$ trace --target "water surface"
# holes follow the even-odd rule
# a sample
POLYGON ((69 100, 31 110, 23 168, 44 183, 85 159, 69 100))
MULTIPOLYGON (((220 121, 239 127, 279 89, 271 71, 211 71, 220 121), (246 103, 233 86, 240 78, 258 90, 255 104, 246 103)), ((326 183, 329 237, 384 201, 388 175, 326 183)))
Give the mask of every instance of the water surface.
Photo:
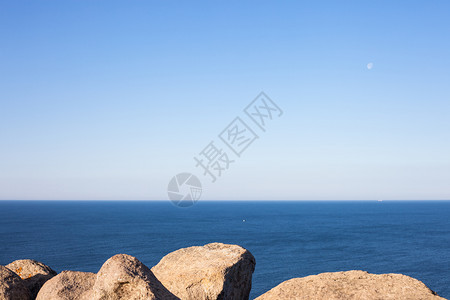
POLYGON ((58 271, 71 270, 97 272, 105 260, 117 253, 125 253, 135 256, 150 268, 166 254, 179 248, 215 242, 238 244, 250 250, 256 259, 256 268, 253 278, 252 299, 285 280, 319 273, 359 269, 375 273, 402 273, 421 280, 443 297, 450 298, 450 201, 439 201, 327 202, 290 202, 286 201, 218 202, 201 201, 191 208, 185 209, 176 208, 170 201, 152 202, 124 201, 0 201, 0 264, 4 265, 16 259, 31 258, 43 262, 58 271))

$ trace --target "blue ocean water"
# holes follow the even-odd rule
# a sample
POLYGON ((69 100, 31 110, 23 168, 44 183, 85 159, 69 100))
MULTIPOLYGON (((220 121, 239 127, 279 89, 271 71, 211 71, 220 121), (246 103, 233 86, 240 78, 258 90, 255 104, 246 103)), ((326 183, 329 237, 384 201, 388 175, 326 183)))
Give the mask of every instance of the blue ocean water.
POLYGON ((402 273, 419 279, 443 297, 450 298, 450 201, 428 201, 412 202, 394 201, 372 202, 292 202, 284 201, 262 202, 216 202, 200 201, 191 208, 177 208, 170 201, 152 202, 124 201, 120 202, 46 201, 0 201, 0 264, 4 265, 16 259, 29 258, 41 261, 58 271, 71 270, 97 272, 106 259, 118 253, 125 253, 135 256, 150 268, 166 254, 179 248, 215 242, 238 244, 250 250, 256 259, 251 298, 258 296, 283 281, 292 278, 327 272, 361 269, 374 273, 402 273))

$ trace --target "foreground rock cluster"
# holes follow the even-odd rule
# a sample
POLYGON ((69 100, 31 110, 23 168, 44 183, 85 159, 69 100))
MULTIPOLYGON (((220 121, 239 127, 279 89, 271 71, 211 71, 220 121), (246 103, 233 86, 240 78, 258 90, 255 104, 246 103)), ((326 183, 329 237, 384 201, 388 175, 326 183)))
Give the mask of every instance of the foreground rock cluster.
MULTIPOLYGON (((97 274, 87 272, 65 271, 58 274, 48 266, 33 260, 18 260, 0 268, 0 300, 70 300, 74 299, 87 300, 137 300, 152 299, 173 300, 177 299, 188 300, 232 300, 249 299, 252 277, 255 267, 255 259, 249 251, 239 246, 215 243, 203 246, 184 248, 166 255, 157 265, 150 269, 134 257, 124 254, 115 255, 106 261, 97 274)), ((326 273, 300 278, 295 278, 284 282, 257 298, 257 300, 287 299, 381 299, 428 299, 433 300, 442 299, 418 280, 399 274, 386 274, 376 275, 361 271, 349 271, 347 272, 326 273)))

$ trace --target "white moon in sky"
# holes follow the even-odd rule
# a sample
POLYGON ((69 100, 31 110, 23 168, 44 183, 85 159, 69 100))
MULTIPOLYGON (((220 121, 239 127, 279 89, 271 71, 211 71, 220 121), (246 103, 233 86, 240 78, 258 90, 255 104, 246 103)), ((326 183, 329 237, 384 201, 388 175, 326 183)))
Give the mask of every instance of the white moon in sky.
POLYGON ((370 70, 373 68, 373 63, 371 62, 367 64, 367 69, 370 70))

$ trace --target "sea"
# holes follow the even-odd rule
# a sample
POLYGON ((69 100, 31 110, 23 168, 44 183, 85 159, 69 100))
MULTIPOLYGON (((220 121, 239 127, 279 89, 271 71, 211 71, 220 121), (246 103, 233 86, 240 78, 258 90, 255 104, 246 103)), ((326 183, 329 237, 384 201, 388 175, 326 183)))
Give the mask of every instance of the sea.
POLYGON ((373 273, 402 273, 422 281, 442 297, 450 298, 450 201, 203 201, 199 200, 193 207, 181 208, 168 201, 0 201, 0 265, 5 265, 15 260, 28 258, 43 262, 57 271, 70 270, 96 272, 109 257, 119 253, 125 253, 136 257, 150 268, 158 263, 163 256, 180 248, 217 242, 239 245, 249 250, 256 258, 256 268, 253 276, 251 300, 286 280, 326 272, 354 270, 364 270, 373 273))

